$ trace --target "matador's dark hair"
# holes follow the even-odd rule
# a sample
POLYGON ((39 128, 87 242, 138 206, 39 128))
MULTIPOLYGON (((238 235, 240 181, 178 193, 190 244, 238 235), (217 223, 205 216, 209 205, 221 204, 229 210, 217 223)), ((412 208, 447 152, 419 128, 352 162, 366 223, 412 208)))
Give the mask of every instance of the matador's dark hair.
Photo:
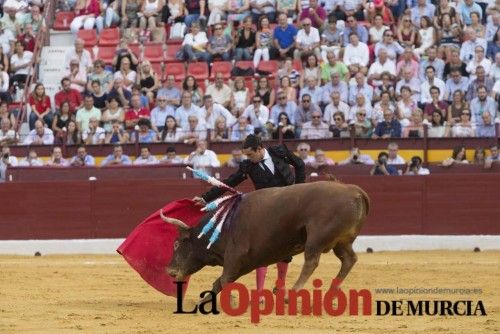
POLYGON ((260 147, 262 147, 262 143, 261 138, 255 135, 252 134, 247 136, 243 144, 243 149, 247 149, 249 148, 255 151, 260 147))

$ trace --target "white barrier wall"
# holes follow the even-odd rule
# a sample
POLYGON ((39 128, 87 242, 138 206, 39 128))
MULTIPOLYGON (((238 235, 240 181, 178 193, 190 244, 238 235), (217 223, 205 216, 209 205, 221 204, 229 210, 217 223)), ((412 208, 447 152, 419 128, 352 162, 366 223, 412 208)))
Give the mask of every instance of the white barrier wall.
MULTIPOLYGON (((457 236, 443 235, 439 236, 417 235, 401 235, 399 236, 361 236, 357 238, 354 244, 354 250, 357 252, 364 252, 370 247, 374 252, 381 251, 404 251, 427 250, 473 250, 477 247, 481 250, 500 250, 500 236, 496 235, 471 235, 457 236)), ((53 254, 115 254, 118 247, 125 239, 74 239, 72 240, 10 240, 0 241, 0 254, 25 255, 33 255, 39 251, 42 255, 53 254)))

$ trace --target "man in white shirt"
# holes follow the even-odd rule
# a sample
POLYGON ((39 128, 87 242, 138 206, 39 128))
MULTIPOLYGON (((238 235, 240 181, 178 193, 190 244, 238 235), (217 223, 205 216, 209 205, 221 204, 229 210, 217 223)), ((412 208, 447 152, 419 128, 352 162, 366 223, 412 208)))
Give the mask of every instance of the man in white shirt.
POLYGON ((311 165, 315 160, 315 158, 313 156, 309 155, 311 148, 309 144, 304 142, 298 144, 297 149, 298 155, 303 161, 306 166, 311 165))
POLYGON ((0 122, 0 145, 5 144, 12 144, 16 143, 18 138, 13 128, 12 130, 10 119, 6 118, 2 118, 0 122))
POLYGON ((381 79, 383 73, 390 73, 392 81, 396 76, 396 66, 393 60, 388 59, 387 49, 381 49, 379 52, 379 56, 377 60, 370 67, 368 74, 368 80, 372 82, 372 84, 379 87, 382 83, 381 79))
POLYGON ((132 163, 135 165, 147 165, 158 164, 159 162, 157 158, 151 154, 148 147, 141 147, 140 152, 140 156, 136 158, 136 160, 132 163))
POLYGON ((321 59, 320 44, 320 35, 318 29, 312 26, 312 22, 309 18, 305 18, 302 22, 302 26, 303 28, 298 31, 295 43, 296 44, 296 48, 294 52, 294 58, 299 59, 303 56, 307 54, 314 53, 318 59, 321 59))
POLYGON ((232 115, 230 111, 218 103, 215 103, 211 95, 204 95, 204 104, 201 109, 201 113, 200 117, 205 120, 206 125, 207 129, 214 129, 215 127, 216 120, 221 117, 225 119, 226 127, 230 127, 236 123, 236 118, 232 115))
POLYGON ((300 137, 302 139, 320 139, 331 138, 332 134, 329 130, 329 126, 321 120, 322 117, 321 112, 316 111, 312 113, 312 120, 303 124, 302 131, 300 137))
POLYGON ((91 117, 89 120, 89 125, 87 130, 83 131, 82 135, 82 139, 85 144, 88 145, 104 144, 105 134, 105 130, 101 127, 99 127, 99 122, 96 117, 91 117))
POLYGON ((422 160, 419 156, 415 156, 413 157, 412 157, 411 161, 407 168, 405 175, 429 175, 430 173, 429 169, 422 167, 422 160))
POLYGON ((447 90, 444 81, 436 77, 435 76, 435 70, 433 66, 428 66, 425 70, 426 75, 426 79, 421 85, 421 98, 420 102, 423 104, 430 103, 432 102, 432 98, 430 92, 430 88, 434 86, 438 87, 440 91, 439 100, 444 102, 447 98, 447 90))
POLYGON ((229 109, 231 103, 232 91, 228 85, 224 83, 224 74, 218 71, 215 75, 215 83, 209 84, 206 90, 206 94, 212 96, 213 101, 229 109))
POLYGON ((207 142, 204 140, 197 140, 197 146, 196 150, 189 155, 185 160, 185 163, 193 166, 194 169, 201 170, 210 175, 212 174, 212 168, 217 168, 221 166, 220 162, 217 157, 216 153, 212 151, 207 149, 207 142))
POLYGON ((190 115, 188 118, 188 123, 187 127, 182 128, 183 132, 182 133, 183 135, 178 139, 186 144, 193 144, 200 140, 207 140, 207 129, 204 123, 202 125, 199 121, 199 118, 195 115, 190 115))
POLYGON ((54 137, 53 132, 50 128, 45 128, 43 122, 38 119, 35 123, 35 129, 32 130, 25 139, 24 142, 25 145, 52 145, 54 142, 54 137))
POLYGON ((398 144, 394 142, 392 142, 388 144, 388 155, 387 164, 392 165, 403 165, 405 164, 405 160, 399 155, 398 154, 398 144))
POLYGON ((10 149, 8 145, 3 145, 2 148, 2 154, 0 158, 0 178, 1 180, 5 180, 5 174, 7 167, 14 167, 18 165, 18 161, 16 157, 11 155, 10 149))
POLYGON ((348 119, 349 115, 350 108, 348 104, 342 101, 341 100, 339 91, 333 91, 331 95, 331 102, 326 106, 323 117, 324 122, 330 125, 334 124, 333 115, 337 112, 342 112, 344 115, 344 119, 348 119))
POLYGON ((355 33, 351 33, 349 36, 350 43, 346 47, 344 51, 344 64, 351 68, 351 65, 356 65, 360 66, 362 72, 366 74, 367 68, 369 61, 369 51, 368 46, 364 43, 360 41, 358 35, 355 33))
POLYGON ((260 96, 255 95, 252 100, 252 104, 249 105, 243 112, 242 116, 250 118, 250 124, 256 129, 263 129, 268 121, 270 117, 270 111, 266 106, 262 104, 262 100, 260 96))
POLYGON ((74 43, 74 47, 67 50, 65 56, 65 68, 68 69, 70 68, 70 63, 72 59, 78 59, 80 68, 87 71, 93 67, 92 57, 89 51, 84 48, 84 40, 77 38, 74 43))
POLYGON ((33 54, 32 52, 24 50, 24 45, 18 40, 15 44, 15 53, 11 56, 10 61, 10 71, 14 74, 11 79, 12 83, 16 82, 24 84, 26 82, 29 71, 32 64, 33 54))

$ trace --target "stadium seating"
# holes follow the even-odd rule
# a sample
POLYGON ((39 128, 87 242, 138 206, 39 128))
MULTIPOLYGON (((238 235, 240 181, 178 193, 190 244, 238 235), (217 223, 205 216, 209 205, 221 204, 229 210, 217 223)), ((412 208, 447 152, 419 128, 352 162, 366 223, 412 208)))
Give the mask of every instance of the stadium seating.
POLYGON ((166 75, 174 75, 175 79, 175 81, 182 81, 185 79, 186 75, 186 71, 184 63, 178 62, 174 63, 169 63, 166 67, 165 69, 166 75))
POLYGON ((129 44, 128 46, 130 49, 139 60, 141 59, 141 47, 139 43, 135 43, 133 44, 129 44))
POLYGON ((271 60, 267 61, 262 61, 259 63, 257 68, 258 70, 270 73, 269 76, 270 77, 274 77, 278 71, 279 67, 279 65, 277 61, 275 60, 271 60))
POLYGON ((176 59, 176 53, 181 49, 181 45, 179 44, 172 44, 167 46, 166 57, 166 61, 167 63, 174 62, 178 62, 178 59, 176 59))
POLYGON ((145 60, 149 60, 151 62, 161 62, 165 60, 164 55, 163 48, 163 44, 159 43, 149 43, 144 45, 144 53, 143 57, 145 60))
POLYGON ((198 62, 194 63, 191 63, 188 65, 187 72, 188 75, 192 75, 196 80, 205 80, 209 78, 209 71, 208 64, 205 62, 198 62))
POLYGON ((106 29, 103 29, 100 34, 99 39, 99 43, 98 41, 99 46, 115 46, 119 43, 120 39, 120 32, 118 28, 110 28, 106 29))
POLYGON ((60 31, 65 31, 69 30, 69 27, 71 22, 74 18, 76 13, 72 12, 57 12, 55 15, 53 27, 51 27, 55 30, 60 31))
POLYGON ((112 62, 115 55, 116 47, 114 46, 99 46, 98 52, 97 55, 97 59, 101 59, 102 60, 108 65, 112 65, 112 62))
POLYGON ((84 41, 84 46, 87 47, 92 47, 97 45, 98 41, 97 34, 96 30, 90 30, 82 29, 78 31, 77 37, 83 39, 84 41))
POLYGON ((232 63, 228 61, 222 61, 218 62, 213 62, 211 71, 210 78, 215 78, 215 74, 219 72, 223 73, 224 79, 228 79, 231 77, 232 63))
POLYGON ((164 64, 160 62, 152 62, 151 65, 152 70, 156 73, 159 80, 163 80, 164 74, 164 68, 163 70, 164 64))
POLYGON ((253 61, 237 61, 236 63, 235 61, 234 67, 237 67, 243 69, 247 69, 249 68, 254 69, 254 66, 253 61))

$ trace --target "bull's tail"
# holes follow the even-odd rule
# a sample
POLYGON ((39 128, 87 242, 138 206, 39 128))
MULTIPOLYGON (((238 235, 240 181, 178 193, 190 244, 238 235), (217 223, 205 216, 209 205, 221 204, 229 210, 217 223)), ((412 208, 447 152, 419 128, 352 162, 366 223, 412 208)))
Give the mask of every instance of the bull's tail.
POLYGON ((371 206, 370 200, 366 192, 360 188, 359 187, 359 192, 361 196, 361 198, 363 202, 363 206, 361 209, 362 213, 363 211, 364 217, 362 218, 367 218, 365 217, 369 214, 370 208, 370 204, 371 206))

